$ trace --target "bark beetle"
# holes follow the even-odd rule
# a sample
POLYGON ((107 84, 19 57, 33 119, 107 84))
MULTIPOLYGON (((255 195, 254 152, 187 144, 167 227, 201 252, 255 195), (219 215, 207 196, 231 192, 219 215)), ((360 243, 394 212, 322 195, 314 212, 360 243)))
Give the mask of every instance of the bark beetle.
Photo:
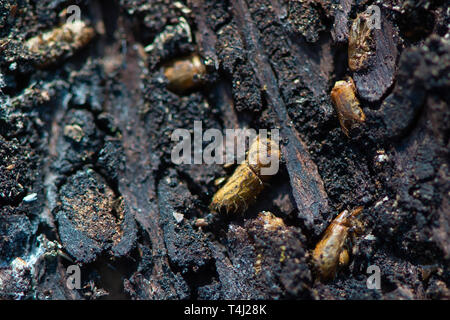
POLYGON ((189 0, 185 2, 120 0, 111 2, 79 1, 83 17, 95 28, 96 36, 87 46, 55 61, 55 65, 38 70, 21 43, 63 22, 60 13, 70 2, 47 2, 37 5, 25 0, 20 16, 14 17, 11 0, 0 3, 0 87, 0 284, 0 298, 77 299, 120 298, 145 299, 397 299, 448 299, 450 244, 448 149, 450 49, 448 42, 448 11, 439 1, 429 6, 402 1, 388 1, 383 4, 382 29, 374 33, 375 54, 367 69, 350 72, 347 62, 348 28, 352 20, 368 6, 368 1, 339 1, 340 6, 324 1, 189 0), (214 193, 218 190, 217 179, 233 173, 219 165, 173 165, 171 133, 178 128, 192 129, 195 120, 202 120, 203 130, 239 128, 280 129, 282 157, 280 171, 265 187, 256 203, 242 215, 219 215, 207 209, 214 193), (366 233, 352 244, 351 261, 332 281, 320 283, 309 257, 331 219, 341 211, 363 205, 366 233), (367 120, 344 135, 328 95, 336 80, 353 75, 367 120), (169 90, 164 75, 165 63, 195 52, 203 56, 208 75, 199 89, 180 95, 169 90), (66 268, 73 263, 81 267, 83 282, 80 290, 70 290, 65 286, 66 268), (382 269, 382 290, 369 290, 366 285, 367 266, 376 264, 382 269), (165 37, 162 46, 147 52, 143 49, 179 26, 185 27, 183 33, 165 37), (268 226, 259 213, 266 210, 283 219, 281 227, 268 226), (416 20, 418 12, 426 18, 426 26, 406 31, 405 25, 416 20))

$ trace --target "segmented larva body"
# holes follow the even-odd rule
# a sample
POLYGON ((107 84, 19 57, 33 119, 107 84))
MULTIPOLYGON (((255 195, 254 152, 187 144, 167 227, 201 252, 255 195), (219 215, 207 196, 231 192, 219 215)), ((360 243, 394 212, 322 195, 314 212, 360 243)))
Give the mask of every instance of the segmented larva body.
POLYGON ((193 89, 198 86, 201 82, 201 77, 206 74, 206 69, 199 55, 193 54, 189 56, 184 58, 174 60, 165 66, 164 74, 169 81, 168 86, 169 89, 176 92, 184 92, 193 89))
POLYGON ((356 121, 360 123, 364 122, 366 118, 364 113, 356 96, 356 90, 354 82, 352 78, 348 78, 348 80, 344 81, 337 81, 331 92, 331 98, 335 106, 336 111, 338 115, 339 121, 342 129, 347 136, 349 136, 349 130, 356 121))
POLYGON ((370 14, 366 12, 358 14, 352 25, 350 29, 349 36, 348 61, 349 68, 353 71, 357 71, 366 68, 370 57, 374 55, 373 40, 372 28, 370 27, 369 22, 371 18, 370 14))
POLYGON ((271 175, 263 175, 261 169, 270 166, 270 164, 266 164, 262 161, 267 149, 267 157, 278 161, 280 157, 279 147, 269 138, 261 140, 258 136, 250 146, 247 159, 237 167, 235 171, 222 188, 218 190, 214 196, 210 205, 210 210, 218 212, 225 211, 229 213, 244 212, 252 202, 253 203, 264 188, 264 182, 268 180, 271 175))
POLYGON ((43 67, 55 62, 69 55, 87 45, 94 36, 95 32, 93 28, 88 26, 86 23, 80 20, 76 20, 73 22, 67 22, 61 26, 44 33, 36 36, 26 41, 25 47, 31 55, 35 57, 36 63, 39 67, 43 67))
POLYGON ((357 216, 362 212, 363 207, 358 207, 350 212, 346 209, 336 217, 327 228, 324 235, 315 248, 313 252, 313 259, 320 273, 320 276, 324 281, 334 277, 338 266, 342 267, 348 264, 350 258, 346 245, 349 235, 350 228, 357 227, 361 228, 359 220, 357 220, 357 216))
POLYGON ((224 208, 228 213, 230 212, 245 211, 250 203, 256 200, 257 197, 264 188, 264 183, 252 169, 246 164, 240 164, 234 173, 227 181, 225 185, 214 195, 210 208, 215 211, 220 211, 224 208))

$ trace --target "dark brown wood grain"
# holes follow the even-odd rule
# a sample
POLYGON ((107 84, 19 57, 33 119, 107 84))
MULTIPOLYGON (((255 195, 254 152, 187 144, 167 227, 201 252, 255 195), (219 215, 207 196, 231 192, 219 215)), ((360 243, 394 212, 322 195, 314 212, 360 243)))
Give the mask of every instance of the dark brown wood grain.
POLYGON ((21 13, 9 18, 10 6, 0 6, 0 264, 0 299, 201 299, 448 299, 450 247, 448 148, 450 85, 450 46, 446 40, 448 15, 444 2, 324 0, 194 0, 180 1, 150 0, 78 1, 83 17, 97 34, 86 46, 57 59, 51 68, 38 69, 24 52, 21 43, 63 23, 65 1, 45 1, 36 6, 25 0, 21 13), (261 182, 260 194, 239 213, 216 212, 208 207, 235 167, 218 163, 176 164, 170 156, 175 144, 171 138, 174 130, 185 129, 192 134, 194 122, 202 120, 203 131, 214 128, 225 135, 227 129, 280 129, 282 158, 277 174, 261 182), (338 271, 334 280, 321 281, 311 256, 334 215, 361 207, 362 229, 346 246, 351 262, 338 271), (348 65, 348 32, 353 19, 364 12, 371 3, 381 6, 382 28, 371 33, 372 40, 358 52, 374 51, 361 64, 348 65), (365 119, 345 136, 329 95, 337 81, 352 77, 365 119), (172 91, 164 71, 169 62, 198 53, 207 68, 200 86, 184 92, 172 91), (378 265, 382 273, 382 290, 367 289, 367 266, 378 265), (67 267, 74 264, 82 269, 81 288, 73 290, 66 287, 67 267), (103 215, 121 223, 105 225, 103 215), (424 29, 414 25, 425 17, 424 29), (81 225, 78 215, 88 212, 81 225), (143 49, 156 42, 154 50, 143 49))
POLYGON ((287 168, 294 197, 299 211, 299 215, 304 222, 307 228, 315 230, 320 233, 323 222, 323 215, 328 209, 328 202, 326 193, 325 193, 322 180, 313 161, 311 160, 305 145, 301 140, 298 134, 291 124, 283 100, 280 95, 277 79, 270 66, 266 55, 261 47, 258 32, 249 15, 247 5, 244 0, 234 0, 232 2, 237 22, 240 27, 241 33, 248 52, 250 62, 260 83, 266 88, 266 97, 268 102, 277 118, 277 123, 280 128, 280 136, 282 140, 282 154, 286 162, 287 168))
POLYGON ((359 96, 371 102, 378 101, 383 97, 394 82, 395 74, 397 69, 398 51, 398 31, 383 11, 381 11, 381 29, 372 29, 372 34, 374 42, 374 56, 368 63, 368 67, 353 73, 353 77, 359 96))

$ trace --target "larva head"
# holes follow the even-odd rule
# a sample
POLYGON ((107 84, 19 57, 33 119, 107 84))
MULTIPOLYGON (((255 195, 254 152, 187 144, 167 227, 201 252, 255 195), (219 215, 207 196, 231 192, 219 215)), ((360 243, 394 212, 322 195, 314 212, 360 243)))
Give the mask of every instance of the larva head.
POLYGON ((350 216, 354 218, 358 217, 362 212, 364 208, 363 206, 358 206, 360 207, 357 207, 351 211, 350 216))
POLYGON ((363 212, 364 207, 361 206, 356 208, 351 211, 349 220, 352 228, 352 232, 356 234, 363 234, 365 231, 366 227, 364 221, 361 217, 361 213, 363 212))
POLYGON ((262 178, 268 177, 272 175, 269 169, 276 165, 277 172, 278 168, 278 164, 281 156, 279 146, 277 143, 269 138, 262 138, 261 139, 259 135, 252 143, 249 149, 247 161, 250 167, 254 170, 256 174, 262 178))
POLYGON ((349 210, 345 210, 340 213, 333 221, 333 222, 347 225, 348 227, 352 227, 354 223, 354 221, 358 219, 358 217, 361 213, 363 211, 364 207, 360 206, 350 211, 349 210))

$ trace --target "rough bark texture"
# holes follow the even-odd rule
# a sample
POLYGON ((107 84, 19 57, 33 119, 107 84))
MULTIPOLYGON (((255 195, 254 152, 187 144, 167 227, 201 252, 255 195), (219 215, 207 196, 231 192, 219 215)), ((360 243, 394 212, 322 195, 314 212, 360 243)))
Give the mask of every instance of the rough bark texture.
POLYGON ((0 0, 0 299, 103 299, 450 299, 450 181, 449 177, 450 71, 449 12, 445 1, 418 2, 410 1, 233 0, 225 1, 201 0, 31 1, 0 0), (175 165, 171 160, 173 129, 184 128, 192 131, 195 120, 202 120, 203 129, 255 128, 280 130, 282 159, 279 173, 268 182, 258 201, 241 215, 216 215, 207 208, 218 187, 216 180, 233 172, 220 165, 175 165), (351 244, 351 263, 328 282, 320 282, 310 255, 328 225, 340 211, 363 205, 364 234, 351 244), (63 10, 74 3, 81 8, 81 18, 95 30, 96 36, 86 46, 57 48, 65 54, 44 67, 37 62, 47 58, 27 52, 24 42, 65 22, 68 16, 63 10), (349 29, 355 17, 371 4, 381 7, 382 28, 373 33, 373 54, 366 69, 350 72, 347 59, 349 29), (353 76, 366 121, 350 130, 349 138, 343 133, 330 98, 331 87, 347 76, 353 76), (199 53, 208 69, 201 88, 181 94, 168 90, 164 70, 167 61, 199 53), (75 264, 81 268, 81 288, 73 290, 66 286, 67 267, 75 264), (381 268, 381 290, 367 289, 367 269, 372 264, 381 268), (277 228, 267 227, 259 212, 270 211, 285 222, 277 228), (205 226, 195 222, 205 218, 205 226))

